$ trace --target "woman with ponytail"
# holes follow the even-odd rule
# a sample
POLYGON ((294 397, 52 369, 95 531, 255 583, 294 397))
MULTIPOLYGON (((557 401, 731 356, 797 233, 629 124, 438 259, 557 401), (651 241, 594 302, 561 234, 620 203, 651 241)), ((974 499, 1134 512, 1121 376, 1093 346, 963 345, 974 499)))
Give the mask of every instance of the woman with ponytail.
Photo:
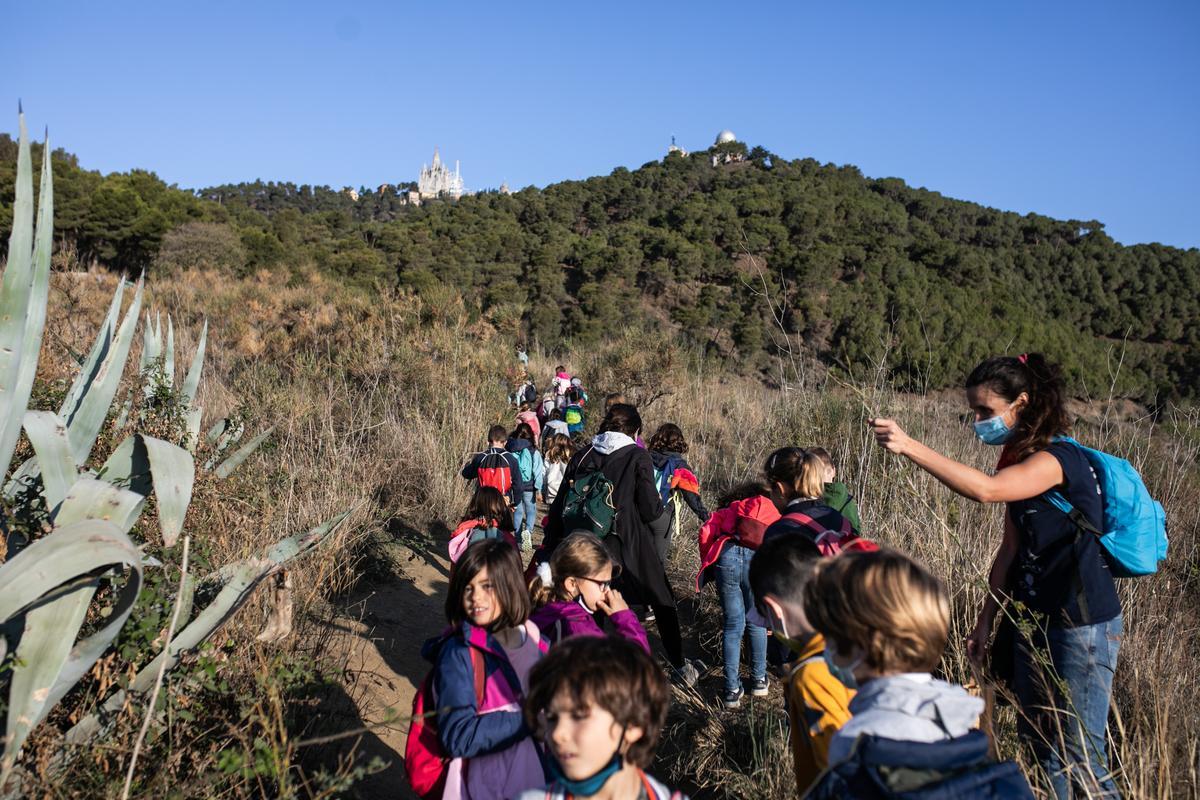
POLYGON ((996 471, 991 475, 944 456, 907 435, 893 419, 870 419, 878 443, 892 453, 902 455, 960 495, 981 502, 1007 504, 1003 536, 989 574, 989 592, 967 644, 968 656, 983 664, 1001 601, 1008 598, 1030 624, 1016 627, 1032 631, 1028 638, 1020 636, 1010 652, 995 652, 990 662, 999 674, 1011 671, 1013 690, 1020 705, 1020 734, 1033 749, 1056 797, 1070 798, 1072 782, 1088 796, 1118 797, 1108 764, 1106 726, 1123 619, 1113 579, 1098 536, 1085 530, 1047 498, 1056 491, 1099 530, 1103 525, 1103 499, 1098 481, 1083 450, 1062 438, 1070 428, 1061 370, 1035 353, 1016 357, 993 357, 977 365, 966 381, 966 400, 975 416, 974 433, 985 444, 1002 447, 996 471))
POLYGON ((529 587, 534 609, 531 618, 551 645, 569 637, 579 635, 606 635, 595 619, 596 612, 604 612, 619 635, 639 645, 649 654, 649 647, 646 634, 636 614, 630 610, 619 591, 611 585, 620 572, 607 550, 595 536, 587 532, 576 532, 565 538, 554 551, 549 562, 542 562, 529 587))

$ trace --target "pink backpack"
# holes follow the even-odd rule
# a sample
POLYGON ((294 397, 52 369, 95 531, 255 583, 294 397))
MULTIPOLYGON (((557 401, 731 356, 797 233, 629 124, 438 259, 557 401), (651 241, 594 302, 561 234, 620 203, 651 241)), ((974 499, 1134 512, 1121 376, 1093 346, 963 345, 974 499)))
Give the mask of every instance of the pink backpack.
POLYGON ((828 557, 844 552, 868 552, 880 550, 878 544, 855 533, 849 521, 843 517, 839 530, 831 530, 806 514, 797 511, 783 515, 782 519, 793 521, 809 529, 810 537, 822 555, 828 557))

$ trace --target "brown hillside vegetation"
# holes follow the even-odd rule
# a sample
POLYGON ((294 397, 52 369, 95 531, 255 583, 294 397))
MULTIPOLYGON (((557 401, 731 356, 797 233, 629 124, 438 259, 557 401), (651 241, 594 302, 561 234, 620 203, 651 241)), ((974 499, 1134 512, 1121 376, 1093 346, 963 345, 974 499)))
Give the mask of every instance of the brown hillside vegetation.
MULTIPOLYGON (((187 522, 204 566, 247 555, 272 539, 351 507, 356 511, 334 541, 292 571, 295 632, 279 645, 254 640, 264 618, 252 610, 233 620, 218 639, 168 679, 168 699, 139 762, 134 794, 147 797, 405 797, 400 757, 411 693, 426 669, 417 655, 423 639, 440 631, 446 536, 469 498, 457 471, 493 421, 511 422, 506 396, 519 320, 482 316, 456 296, 351 293, 317 274, 263 272, 241 280, 194 270, 148 283, 148 307, 172 314, 184 359, 206 317, 211 329, 201 402, 211 416, 236 414, 254 431, 277 425, 273 438, 225 485, 198 484, 187 522)), ((621 390, 641 406, 648 428, 670 420, 684 428, 707 501, 731 484, 757 476, 769 451, 784 444, 821 444, 833 450, 873 538, 917 556, 945 581, 952 595, 952 629, 941 670, 951 680, 974 683, 963 644, 985 591, 986 573, 1001 532, 1000 510, 965 502, 907 463, 877 448, 865 424, 868 413, 889 414, 943 453, 987 470, 997 453, 979 446, 960 420, 965 407, 955 394, 902 395, 868 381, 851 388, 830 380, 798 382, 798 363, 780 366, 781 389, 716 373, 700 353, 679 349, 677 342, 630 327, 586 352, 533 353, 531 369, 542 385, 560 360, 582 377, 593 399, 588 428, 599 422, 595 406, 605 392, 621 390)), ((1168 511, 1172 542, 1166 566, 1154 577, 1119 582, 1127 629, 1116 677, 1112 749, 1124 797, 1200 797, 1200 550, 1200 412, 1178 408, 1155 423, 1115 404, 1091 407, 1075 433, 1083 442, 1130 457, 1168 511)), ((671 559, 689 653, 713 667, 693 692, 678 691, 656 770, 697 798, 782 798, 795 796, 779 696, 726 712, 719 704, 720 610, 711 592, 696 598, 691 584, 697 564, 694 520, 688 519, 671 559)), ((89 743, 68 777, 56 776, 48 767, 64 729, 96 701, 87 689, 71 695, 29 742, 21 763, 44 797, 117 797, 144 708, 129 702, 111 738, 89 743)), ((85 351, 108 305, 115 279, 104 273, 55 273, 42 364, 31 408, 51 407, 69 380, 72 354, 85 351)), ((993 725, 1001 754, 1018 758, 1013 712, 999 709, 993 725)), ((92 681, 120 681, 129 666, 117 654, 98 663, 92 681)))

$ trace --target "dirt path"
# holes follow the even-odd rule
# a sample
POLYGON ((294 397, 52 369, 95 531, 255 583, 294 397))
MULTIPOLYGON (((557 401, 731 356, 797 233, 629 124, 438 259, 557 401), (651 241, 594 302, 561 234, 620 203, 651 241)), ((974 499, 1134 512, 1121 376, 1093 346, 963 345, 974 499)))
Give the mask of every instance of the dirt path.
POLYGON ((395 541, 377 548, 379 563, 371 572, 377 575, 343 603, 332 644, 345 660, 347 700, 352 703, 361 725, 374 728, 359 741, 355 755, 365 762, 376 756, 389 764, 382 771, 355 784, 353 796, 370 800, 386 798, 415 798, 407 786, 402 761, 412 699, 429 666, 420 656, 421 643, 444 627, 444 601, 449 565, 448 559, 415 551, 395 541))

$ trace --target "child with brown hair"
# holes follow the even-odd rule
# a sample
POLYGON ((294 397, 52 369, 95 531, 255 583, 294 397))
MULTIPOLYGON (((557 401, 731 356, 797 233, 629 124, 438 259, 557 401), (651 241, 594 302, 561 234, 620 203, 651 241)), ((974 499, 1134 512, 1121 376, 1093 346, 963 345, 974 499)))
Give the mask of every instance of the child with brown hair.
POLYGON ((567 800, 574 797, 625 798, 644 800, 687 800, 680 792, 671 790, 644 772, 654 755, 666 718, 670 696, 664 673, 644 651, 630 642, 613 637, 574 637, 555 646, 533 670, 525 710, 526 723, 547 746, 547 768, 553 779, 549 786, 521 794, 517 800, 567 800))
POLYGON ((576 532, 565 538, 555 549, 550 560, 539 565, 537 576, 530 583, 530 593, 535 609, 531 617, 551 645, 574 635, 605 635, 593 616, 599 611, 605 613, 619 635, 636 643, 649 653, 646 634, 635 613, 631 611, 621 595, 611 584, 619 574, 619 569, 599 539, 587 532, 576 532))
POLYGON ((767 630, 746 616, 754 607, 749 578, 752 557, 762 541, 763 534, 781 515, 770 500, 768 487, 759 483, 747 483, 735 487, 719 499, 719 507, 701 527, 698 535, 701 566, 695 583, 698 593, 709 579, 715 579, 718 587, 723 619, 722 649, 725 681, 723 701, 726 708, 737 708, 745 692, 739 676, 743 635, 748 632, 750 644, 751 692, 753 696, 767 696, 767 630))
POLYGON ((553 503, 565 473, 567 465, 574 454, 574 447, 569 436, 561 433, 553 433, 544 439, 543 446, 544 478, 543 485, 543 501, 548 505, 553 503))
POLYGON ((672 539, 679 526, 678 505, 685 502, 702 524, 708 520, 709 514, 702 501, 698 479, 684 456, 690 448, 680 427, 673 423, 663 423, 654 433, 647 446, 654 468, 654 476, 664 508, 663 514, 651 524, 658 554, 665 564, 668 559, 672 539))
POLYGON ((825 563, 804 591, 804 611, 811 625, 825 637, 825 658, 835 667, 851 675, 860 687, 848 706, 852 715, 829 743, 829 768, 809 796, 816 798, 862 796, 862 786, 876 786, 873 796, 889 796, 877 790, 884 785, 894 794, 926 792, 941 797, 1033 797, 1016 764, 988 761, 989 738, 975 728, 985 702, 968 694, 961 686, 934 679, 931 673, 940 660, 949 635, 949 603, 942 583, 915 561, 896 551, 847 552, 825 563))
POLYGON ((449 540, 449 555, 452 564, 456 563, 467 548, 475 542, 487 539, 504 541, 513 546, 517 546, 511 509, 504 495, 494 487, 482 486, 477 488, 464 515, 449 540))
POLYGON ((476 800, 510 798, 531 787, 542 785, 544 778, 541 761, 521 711, 531 671, 547 649, 536 625, 529 621, 530 602, 516 549, 497 541, 482 541, 469 546, 451 570, 445 608, 450 631, 426 643, 422 654, 433 663, 432 696, 438 739, 450 761, 443 797, 476 800))

